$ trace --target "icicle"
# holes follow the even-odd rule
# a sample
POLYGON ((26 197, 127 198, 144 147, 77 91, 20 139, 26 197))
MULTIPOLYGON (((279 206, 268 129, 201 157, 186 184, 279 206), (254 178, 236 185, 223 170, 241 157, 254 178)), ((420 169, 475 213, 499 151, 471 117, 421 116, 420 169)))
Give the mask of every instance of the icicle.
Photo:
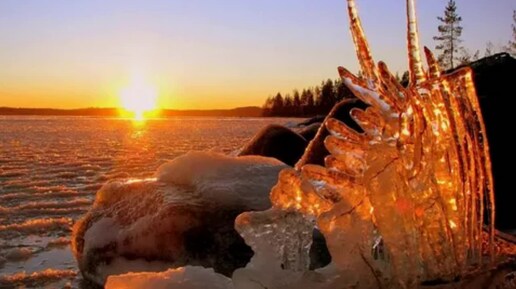
POLYGON ((365 36, 358 13, 356 8, 356 4, 354 0, 348 0, 348 11, 350 19, 350 27, 356 50, 358 59, 359 60, 362 71, 368 82, 368 87, 373 90, 379 87, 379 74, 378 72, 370 50, 369 45, 365 36))
POLYGON ((407 0, 407 21, 408 31, 407 35, 408 43, 408 48, 410 80, 410 85, 415 86, 420 84, 426 80, 425 73, 422 65, 418 31, 417 20, 415 5, 415 0, 407 0))
POLYGON ((426 56, 429 69, 428 75, 430 80, 438 79, 441 75, 441 70, 439 64, 435 58, 435 57, 431 51, 426 47, 424 47, 425 54, 426 56))

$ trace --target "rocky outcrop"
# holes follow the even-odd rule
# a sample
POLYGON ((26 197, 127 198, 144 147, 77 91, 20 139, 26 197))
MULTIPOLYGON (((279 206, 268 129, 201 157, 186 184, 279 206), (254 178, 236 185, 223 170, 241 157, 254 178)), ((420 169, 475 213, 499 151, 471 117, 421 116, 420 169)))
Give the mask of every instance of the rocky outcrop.
POLYGON ((93 207, 73 228, 72 246, 81 271, 85 278, 98 284, 103 285, 107 277, 111 275, 142 271, 161 271, 188 265, 209 267, 222 274, 230 276, 234 270, 247 264, 253 253, 233 227, 235 217, 244 211, 263 210, 269 207, 269 190, 277 182, 278 172, 287 166, 275 159, 252 156, 234 158, 208 153, 198 153, 184 155, 161 167, 155 179, 108 183, 98 192, 93 207))

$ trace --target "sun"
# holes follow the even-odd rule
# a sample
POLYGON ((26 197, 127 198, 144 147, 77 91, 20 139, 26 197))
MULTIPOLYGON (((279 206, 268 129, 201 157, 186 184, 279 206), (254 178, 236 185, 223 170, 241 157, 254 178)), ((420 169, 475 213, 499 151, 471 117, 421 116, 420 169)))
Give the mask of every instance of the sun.
POLYGON ((157 111, 158 107, 157 101, 158 97, 157 89, 151 85, 142 81, 133 81, 129 86, 125 88, 120 91, 120 96, 121 106, 123 109, 123 114, 132 117, 136 120, 144 120, 148 116, 157 111))

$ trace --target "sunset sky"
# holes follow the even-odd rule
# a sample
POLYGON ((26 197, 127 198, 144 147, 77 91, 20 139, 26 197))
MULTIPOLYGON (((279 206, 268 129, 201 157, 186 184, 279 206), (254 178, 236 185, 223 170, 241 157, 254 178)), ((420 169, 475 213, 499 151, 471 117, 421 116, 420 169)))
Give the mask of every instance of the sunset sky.
MULTIPOLYGON (((150 0, 143 1, 117 0, 91 0, 85 1, 55 0, 39 1, 1 0, 0 5, 0 106, 73 108, 86 107, 111 107, 120 105, 119 94, 135 75, 147 81, 158 90, 160 107, 180 109, 198 108, 203 109, 261 105, 266 97, 278 91, 284 92, 317 84, 324 79, 337 77, 337 66, 342 65, 353 71, 357 71, 357 63, 348 29, 345 0, 150 0)), ((357 0, 359 10, 376 59, 386 61, 394 71, 404 72, 406 66, 405 45, 405 0, 357 0)), ((483 52, 488 41, 498 46, 505 45, 511 37, 512 12, 516 7, 515 0, 457 0, 459 13, 463 18, 463 44, 472 51, 479 49, 483 52)), ((436 34, 438 22, 436 16, 441 16, 447 0, 418 0, 418 8, 422 44, 434 48, 432 37, 436 34)))

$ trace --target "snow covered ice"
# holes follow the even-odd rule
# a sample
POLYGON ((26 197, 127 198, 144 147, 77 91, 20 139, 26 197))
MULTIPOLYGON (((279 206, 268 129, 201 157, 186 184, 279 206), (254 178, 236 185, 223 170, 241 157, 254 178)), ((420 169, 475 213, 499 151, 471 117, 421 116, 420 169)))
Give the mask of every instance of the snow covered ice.
MULTIPOLYGON (((264 118, 177 118, 148 120, 144 126, 134 126, 130 120, 107 118, 69 117, 36 117, 10 116, 0 118, 0 287, 15 288, 23 286, 27 288, 86 288, 70 246, 72 225, 91 208, 96 193, 107 180, 122 182, 129 178, 142 179, 154 178, 159 166, 191 150, 201 150, 228 154, 236 150, 250 139, 256 131, 269 124, 284 124, 286 119, 264 118), (14 250, 25 253, 26 258, 15 258, 14 250)), ((266 191, 263 198, 267 201, 266 191)))

